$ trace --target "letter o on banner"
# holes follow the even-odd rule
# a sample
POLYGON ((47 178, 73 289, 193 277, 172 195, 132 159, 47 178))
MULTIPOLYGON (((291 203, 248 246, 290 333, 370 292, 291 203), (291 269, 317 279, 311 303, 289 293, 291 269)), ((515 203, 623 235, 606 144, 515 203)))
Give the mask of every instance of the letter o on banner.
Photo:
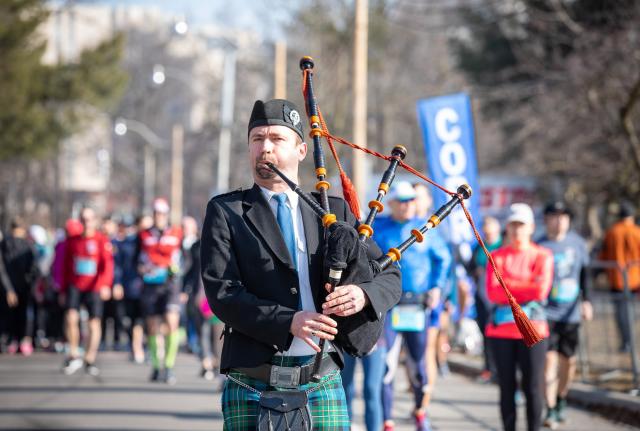
POLYGON ((439 154, 439 159, 442 169, 447 176, 456 176, 461 175, 465 172, 467 165, 467 157, 464 148, 457 142, 446 142, 441 148, 439 154))

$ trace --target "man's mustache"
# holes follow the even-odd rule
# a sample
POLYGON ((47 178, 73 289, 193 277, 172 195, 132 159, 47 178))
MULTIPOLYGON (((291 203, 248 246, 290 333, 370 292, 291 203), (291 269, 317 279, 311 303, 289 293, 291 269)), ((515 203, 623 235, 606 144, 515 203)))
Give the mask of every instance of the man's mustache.
POLYGON ((277 163, 273 160, 272 160, 265 158, 256 158, 256 167, 258 167, 268 169, 267 163, 270 163, 277 167, 278 167, 277 163))

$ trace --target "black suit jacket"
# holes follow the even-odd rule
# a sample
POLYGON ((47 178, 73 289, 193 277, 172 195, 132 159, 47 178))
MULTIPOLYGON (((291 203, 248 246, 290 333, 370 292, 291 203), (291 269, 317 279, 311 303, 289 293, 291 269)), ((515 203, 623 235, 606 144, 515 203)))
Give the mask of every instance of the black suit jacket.
MULTIPOLYGON (((202 274, 206 295, 213 312, 225 323, 224 340, 221 362, 221 371, 237 367, 252 367, 268 362, 275 353, 288 350, 294 336, 288 331, 298 306, 300 288, 296 271, 274 215, 260 188, 255 184, 251 189, 237 191, 215 197, 208 203, 201 239, 201 256, 202 274)), ((327 294, 324 285, 327 276, 323 269, 323 228, 321 222, 304 201, 300 200, 300 205, 307 245, 310 285, 318 313, 327 294)), ((360 284, 371 302, 361 313, 366 313, 369 320, 383 320, 388 310, 399 301, 401 292, 400 273, 393 265, 369 282, 360 284)), ((356 226, 357 222, 343 199, 331 197, 330 202, 331 211, 340 219, 356 226)), ((375 243, 368 240, 368 255, 372 260, 383 254, 375 243)), ((341 357, 340 345, 335 344, 341 357)))

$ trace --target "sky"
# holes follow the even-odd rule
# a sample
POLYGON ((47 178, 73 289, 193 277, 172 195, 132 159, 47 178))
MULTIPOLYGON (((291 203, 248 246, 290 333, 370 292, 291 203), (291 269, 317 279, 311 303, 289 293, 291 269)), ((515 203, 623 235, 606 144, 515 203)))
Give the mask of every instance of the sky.
POLYGON ((286 6, 291 3, 284 0, 277 1, 261 0, 235 0, 231 1, 219 0, 99 0, 95 2, 119 5, 145 5, 154 6, 178 14, 183 14, 189 25, 195 27, 212 23, 242 29, 252 29, 258 32, 268 39, 276 39, 282 36, 281 24, 285 22, 289 15, 286 6))

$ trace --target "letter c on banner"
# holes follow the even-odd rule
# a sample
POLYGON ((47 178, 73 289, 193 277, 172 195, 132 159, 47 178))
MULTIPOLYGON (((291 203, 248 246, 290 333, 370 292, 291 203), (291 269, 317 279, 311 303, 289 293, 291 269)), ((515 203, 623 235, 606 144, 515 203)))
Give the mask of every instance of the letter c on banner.
POLYGON ((445 142, 458 141, 461 136, 461 128, 457 125, 449 127, 448 123, 458 124, 459 120, 459 115, 454 109, 446 107, 448 108, 439 109, 434 118, 435 124, 436 134, 438 138, 445 142))

